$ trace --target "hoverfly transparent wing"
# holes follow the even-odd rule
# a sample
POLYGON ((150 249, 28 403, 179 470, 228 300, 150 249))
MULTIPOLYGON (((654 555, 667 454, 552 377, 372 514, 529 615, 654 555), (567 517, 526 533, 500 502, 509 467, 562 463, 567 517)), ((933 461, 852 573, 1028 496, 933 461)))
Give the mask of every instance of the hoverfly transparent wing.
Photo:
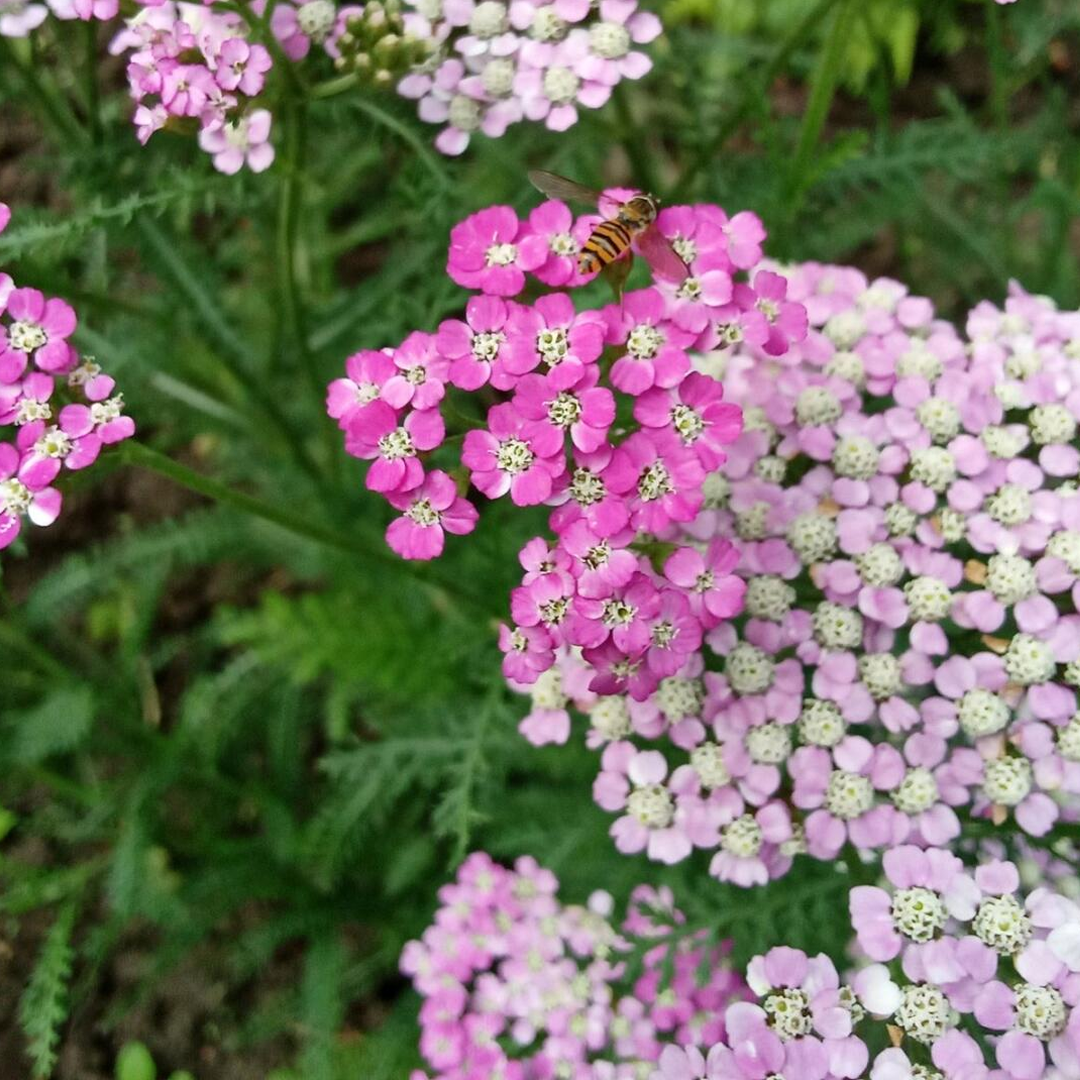
POLYGON ((603 197, 602 192, 584 186, 566 178, 550 172, 541 170, 530 170, 527 175, 530 183, 549 198, 567 201, 575 201, 597 205, 603 197))
POLYGON ((529 180, 537 189, 550 198, 565 201, 587 203, 597 208, 602 215, 609 218, 617 216, 621 204, 598 190, 588 188, 564 177, 542 170, 531 170, 528 174, 529 180))
POLYGON ((684 281, 689 275, 689 269, 686 264, 674 249, 667 237, 653 223, 634 240, 641 255, 647 260, 656 276, 665 280, 678 284, 684 281))

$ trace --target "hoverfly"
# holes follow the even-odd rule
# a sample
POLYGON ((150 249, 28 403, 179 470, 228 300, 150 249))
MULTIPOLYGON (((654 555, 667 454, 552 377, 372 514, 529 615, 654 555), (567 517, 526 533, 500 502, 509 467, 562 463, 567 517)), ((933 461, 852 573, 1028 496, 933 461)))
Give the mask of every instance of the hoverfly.
POLYGON ((659 211, 659 199, 644 192, 620 204, 601 193, 550 172, 534 170, 528 173, 529 180, 539 191, 551 198, 589 203, 598 207, 604 202, 614 207, 614 216, 597 224, 586 241, 578 257, 579 273, 592 273, 604 269, 630 255, 635 246, 659 277, 679 284, 689 276, 689 268, 655 224, 659 211))

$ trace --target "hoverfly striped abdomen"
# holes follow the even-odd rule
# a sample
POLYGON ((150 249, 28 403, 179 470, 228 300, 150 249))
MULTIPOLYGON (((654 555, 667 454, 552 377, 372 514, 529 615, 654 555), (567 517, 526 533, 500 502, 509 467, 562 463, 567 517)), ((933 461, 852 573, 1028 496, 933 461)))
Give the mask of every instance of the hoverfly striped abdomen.
POLYGON ((599 270, 620 258, 630 250, 634 234, 632 227, 618 218, 601 222, 595 227, 586 241, 579 257, 579 272, 584 273, 591 273, 599 270))

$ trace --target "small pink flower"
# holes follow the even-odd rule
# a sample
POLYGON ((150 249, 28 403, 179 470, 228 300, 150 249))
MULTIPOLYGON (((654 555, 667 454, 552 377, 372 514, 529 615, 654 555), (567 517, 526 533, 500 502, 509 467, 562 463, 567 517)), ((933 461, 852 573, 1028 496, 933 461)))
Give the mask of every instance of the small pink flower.
POLYGON ((544 501, 551 493, 554 481, 565 469, 561 436, 553 427, 526 420, 509 402, 493 407, 488 413, 488 430, 472 430, 466 434, 461 462, 472 471, 472 483, 490 498, 497 498, 509 492, 515 504, 521 506, 535 505, 544 501))
POLYGON ((669 430, 694 450, 705 469, 714 470, 727 459, 725 448, 740 436, 743 422, 742 410, 737 406, 723 401, 723 385, 718 381, 697 372, 691 372, 674 388, 666 391, 657 387, 646 391, 634 402, 634 417, 646 428, 669 430))
POLYGON ((756 272, 750 285, 740 284, 734 287, 734 303, 743 313, 743 334, 748 344, 759 345, 768 355, 783 355, 791 344, 803 341, 807 332, 807 314, 803 305, 787 300, 787 280, 780 275, 766 270, 756 272))
POLYGON ((391 356, 385 351, 364 350, 348 357, 346 361, 347 376, 330 382, 327 395, 327 413, 337 420, 340 428, 347 431, 356 414, 367 405, 383 396, 383 389, 389 380, 397 374, 398 368, 391 356))
POLYGON ((742 608, 746 587, 745 581, 733 574, 739 558, 738 552, 728 540, 713 539, 704 555, 692 547, 682 547, 669 556, 664 565, 664 575, 672 583, 685 591, 693 611, 707 630, 723 621, 738 614, 742 608))
POLYGON ((518 377, 509 368, 511 351, 509 320, 514 307, 498 297, 488 296, 473 296, 466 305, 466 321, 446 320, 440 325, 437 335, 437 350, 451 362, 448 379, 458 388, 469 391, 477 390, 491 380, 498 389, 511 389, 518 377))
POLYGON ((398 370, 383 384, 381 396, 388 404, 399 409, 410 405, 415 409, 423 410, 436 407, 445 394, 444 383, 448 377, 450 362, 437 351, 436 335, 420 332, 413 332, 393 352, 393 363, 398 370))
POLYGON ((199 135, 199 144, 202 149, 213 156, 214 165, 220 172, 231 175, 239 171, 245 163, 254 173, 262 172, 272 164, 275 154, 274 149, 269 140, 272 115, 266 109, 258 109, 239 118, 203 128, 199 135))
POLYGON ((614 85, 620 78, 639 79, 651 69, 653 63, 645 54, 631 49, 631 44, 645 44, 655 39, 661 32, 660 20, 652 13, 638 10, 637 0, 601 0, 599 9, 600 21, 587 31, 573 31, 571 37, 578 35, 588 43, 588 52, 578 61, 576 69, 583 77, 594 79, 608 86, 614 85))
POLYGON ((610 390, 596 385, 600 376, 598 369, 592 366, 580 373, 570 365, 560 365, 545 376, 534 374, 525 376, 518 385, 513 400, 514 406, 524 418, 551 428, 561 441, 568 433, 574 446, 586 453, 594 451, 605 444, 608 431, 615 418, 615 399, 610 390))
POLYGON ((502 624, 499 633, 499 648, 504 654, 502 670, 506 678, 526 685, 534 683, 541 673, 549 669, 555 663, 554 642, 548 630, 542 625, 510 628, 502 624))
POLYGON ((696 456, 682 445, 679 439, 669 433, 640 431, 632 435, 615 450, 610 463, 604 472, 604 480, 610 490, 627 498, 631 524, 636 528, 659 534, 670 522, 687 522, 693 519, 702 504, 701 484, 705 474, 696 456))
POLYGON ((626 294, 621 306, 608 308, 609 343, 625 346, 625 353, 616 360, 611 371, 611 382, 619 390, 636 397, 653 387, 670 388, 678 385, 689 371, 690 364, 686 349, 693 341, 695 335, 682 330, 667 320, 663 296, 656 288, 650 288, 626 294))
POLYGON ((405 559, 430 560, 441 555, 444 544, 444 532, 463 535, 473 531, 479 516, 474 506, 465 499, 458 496, 455 483, 446 473, 436 470, 427 474, 419 487, 407 492, 392 492, 388 497, 392 505, 404 513, 391 523, 386 532, 387 544, 405 559))
POLYGON ((577 581, 577 591, 581 596, 602 599, 610 597, 619 589, 628 584, 638 567, 638 557, 627 548, 596 535, 584 519, 578 519, 565 530, 560 538, 560 550, 570 556, 572 569, 577 581))
POLYGON ((52 524, 58 516, 61 508, 61 495, 57 490, 23 473, 24 460, 16 447, 8 443, 0 443, 0 550, 8 546, 19 536, 23 515, 34 524, 43 527, 52 524))
POLYGON ((444 440, 445 428, 441 415, 435 409, 410 412, 401 425, 397 412, 384 401, 374 401, 353 415, 346 436, 346 448, 349 453, 362 459, 374 459, 366 479, 366 485, 371 490, 387 494, 409 492, 420 486, 424 478, 424 470, 417 456, 418 452, 434 449, 444 440))
POLYGON ((597 312, 576 313, 571 299, 565 293, 554 293, 538 298, 533 306, 518 306, 512 311, 509 322, 509 341, 510 355, 506 363, 507 369, 521 375, 539 367, 552 374, 559 368, 561 378, 566 378, 569 387, 603 352, 606 324, 597 312))
POLYGON ((263 46, 249 43, 240 37, 230 37, 222 45, 218 54, 215 75, 218 86, 227 91, 238 90, 247 96, 255 96, 260 93, 265 82, 265 76, 272 66, 270 55, 263 46))
POLYGON ((833 859, 848 839, 857 847, 871 849, 887 845, 892 837, 897 813, 894 807, 879 801, 878 789, 894 786, 896 770, 903 767, 898 755, 895 766, 886 746, 875 745, 860 736, 846 736, 831 752, 816 746, 801 746, 789 759, 788 769, 794 780, 793 802, 799 807, 810 811, 805 824, 808 850, 817 858, 833 859))
POLYGON ((494 206, 472 215, 453 227, 446 271, 455 282, 469 288, 478 288, 489 295, 514 296, 524 288, 524 271, 531 271, 546 262, 548 251, 543 239, 522 226, 512 208, 505 206, 494 206))
POLYGON ((0 382, 12 383, 20 378, 31 358, 42 371, 59 372, 68 370, 73 364, 73 351, 67 341, 77 322, 73 309, 63 300, 53 298, 47 299, 39 290, 28 288, 15 288, 6 295, 6 313, 10 321, 5 331, 0 326, 0 382))
POLYGON ((101 447, 111 445, 133 436, 135 432, 135 424, 131 418, 122 414, 124 406, 123 395, 109 396, 113 388, 112 379, 94 380, 94 386, 87 386, 87 397, 91 400, 91 405, 71 404, 64 407, 59 414, 59 428, 71 441, 71 450, 64 462, 70 469, 79 469, 87 466, 95 460, 101 447))

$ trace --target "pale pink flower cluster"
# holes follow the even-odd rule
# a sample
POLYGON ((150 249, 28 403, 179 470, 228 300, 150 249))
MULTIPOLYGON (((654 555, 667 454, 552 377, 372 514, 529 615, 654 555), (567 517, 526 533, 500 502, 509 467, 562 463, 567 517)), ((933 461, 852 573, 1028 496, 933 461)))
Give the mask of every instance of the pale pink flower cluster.
POLYGON ((550 130, 563 131, 577 122, 579 107, 597 108, 606 103, 619 80, 640 78, 652 68, 651 59, 635 47, 656 39, 662 28, 655 14, 638 10, 637 0, 468 0, 411 0, 405 28, 434 44, 432 59, 422 70, 409 74, 398 84, 398 93, 418 100, 419 117, 426 122, 445 125, 434 143, 444 154, 461 154, 477 130, 490 137, 500 137, 510 125, 523 120, 543 121, 550 130))
MULTIPOLYGON (((76 471, 93 464, 103 447, 130 437, 134 432, 133 420, 123 414, 123 396, 115 392, 115 384, 90 357, 82 358, 68 340, 78 323, 73 309, 62 299, 50 298, 33 288, 17 286, 10 275, 0 271, 0 429, 15 436, 9 441, 0 441, 0 550, 8 546, 19 536, 24 519, 40 527, 54 523, 61 510, 62 494, 52 485, 63 467, 76 471)), ((0 202, 0 233, 10 221, 9 207, 0 202)))
POLYGON ((902 846, 884 855, 885 887, 856 886, 849 897, 852 920, 860 949, 873 961, 887 963, 899 960, 903 971, 896 1020, 910 1037, 926 1045, 953 1038, 957 1025, 970 1017, 987 1033, 1001 1076, 1010 1080, 1037 1080, 1051 1067, 1052 1075, 1080 1077, 1080 905, 1043 885, 1028 891, 1021 886, 1019 869, 1009 861, 988 861, 969 872, 958 858, 948 851, 902 846))
POLYGON ((613 900, 607 893, 595 892, 583 907, 561 901, 556 876, 529 858, 520 858, 510 870, 478 852, 462 863, 455 882, 439 890, 441 905, 423 938, 405 946, 400 963, 422 997, 420 1050, 437 1080, 530 1080, 549 1077, 565 1080, 636 1080, 648 1074, 665 1041, 687 1044, 724 1039, 723 1008, 745 994, 745 984, 724 961, 724 949, 704 946, 685 933, 673 944, 666 939, 684 917, 672 907, 671 895, 642 886, 635 890, 621 929, 613 919, 613 900), (639 975, 631 980, 629 959, 639 953, 639 975))
POLYGON ((1015 287, 1003 310, 981 303, 968 319, 967 340, 895 280, 869 281, 856 269, 808 264, 788 269, 788 295, 808 310, 811 332, 779 357, 744 346, 739 326, 713 325, 714 351, 693 358, 698 370, 724 378, 728 399, 744 407, 745 429, 703 485, 705 502, 693 521, 657 528, 659 541, 681 546, 674 558, 701 558, 732 536, 746 588, 744 614, 708 630, 704 642, 646 698, 597 699, 573 647, 539 685, 522 731, 534 741, 564 741, 571 728, 569 705, 589 716, 588 744, 604 751, 594 793, 598 805, 618 815, 611 831, 620 850, 676 862, 698 848, 713 852, 710 871, 721 880, 753 885, 784 873, 798 852, 831 861, 848 841, 866 852, 908 843, 934 848, 957 840, 965 815, 1014 822, 1032 837, 1044 836, 1061 816, 1074 817, 1080 785, 1080 493, 1080 313, 1065 313, 1015 287))
POLYGON ((702 1051, 696 1047, 668 1045, 661 1053, 651 1080, 764 1080, 768 1077, 797 1077, 801 1080, 1070 1080, 1080 1077, 1080 905, 1045 887, 1022 891, 1016 866, 1007 862, 986 862, 971 872, 950 852, 903 846, 885 853, 885 887, 855 887, 850 894, 851 915, 864 965, 842 980, 829 958, 779 946, 749 962, 747 980, 758 1001, 729 1004, 723 1018, 727 1036, 702 1051))
POLYGON ((275 156, 269 138, 272 115, 266 109, 254 107, 273 62, 265 46, 248 40, 248 26, 236 12, 193 3, 165 1, 144 6, 113 39, 110 48, 115 55, 127 54, 127 81, 136 106, 133 119, 141 143, 168 125, 181 126, 186 122, 197 125, 199 146, 212 156, 216 169, 231 175, 246 165, 257 173, 269 167, 275 156))
MULTIPOLYGON (((360 352, 347 360, 347 376, 330 385, 327 411, 340 423, 348 453, 372 461, 365 483, 403 513, 386 533, 391 546, 406 558, 430 558, 442 552, 445 531, 464 533, 474 528, 478 514, 443 469, 427 470, 452 425, 477 408, 460 395, 483 393, 487 420, 465 432, 460 460, 473 486, 490 500, 507 496, 517 506, 547 505, 554 541, 537 536, 519 553, 524 576, 511 598, 513 625, 502 628, 503 672, 517 684, 533 684, 554 666, 558 650, 581 649, 589 669, 588 690, 646 701, 662 682, 698 660, 702 637, 739 610, 745 585, 732 575, 735 553, 721 538, 703 548, 658 541, 693 521, 704 505, 706 476, 723 462, 726 448, 741 432, 741 412, 725 401, 721 382, 691 368, 690 349, 711 346, 721 325, 764 355, 779 356, 806 333, 806 310, 787 299, 785 278, 758 267, 764 231, 752 213, 729 217, 716 206, 675 207, 662 211, 656 224, 685 258, 690 275, 679 285, 659 280, 603 307, 577 310, 569 291, 584 283, 576 258, 597 217, 574 218, 564 203, 549 200, 522 221, 510 207, 491 207, 461 222, 452 232, 448 271, 454 281, 482 292, 467 301, 463 318, 446 319, 436 333, 414 332, 396 349, 360 352), (514 299, 526 286, 527 275, 555 289, 528 303, 514 299)), ((525 729, 535 742, 566 741, 570 721, 560 704, 525 729)), ((623 200, 631 193, 612 191, 611 201, 623 200)))
MULTIPOLYGON (((653 13, 638 10, 638 0, 409 0, 403 21, 405 38, 421 47, 395 70, 408 72, 397 81, 397 93, 417 101, 420 119, 444 126, 434 143, 444 154, 461 155, 476 131, 495 138, 519 120, 543 121, 551 130, 564 131, 578 120, 578 109, 603 106, 621 79, 639 79, 651 69, 652 61, 638 48, 658 37, 662 25, 653 13), (427 57, 415 68, 416 54, 427 57)), ((251 39, 250 28, 264 18, 282 53, 294 63, 305 59, 313 44, 346 71, 358 47, 349 20, 364 16, 364 4, 339 6, 332 0, 257 0, 250 4, 252 21, 216 1, 137 0, 137 12, 112 41, 113 54, 129 53, 128 82, 136 106, 134 121, 141 143, 158 130, 197 127, 199 142, 221 172, 234 173, 245 165, 257 172, 269 167, 275 154, 269 139, 272 114, 258 102, 272 60, 266 47, 251 39)), ((116 0, 0 0, 0 36, 26 36, 43 22, 51 10, 59 18, 112 20, 120 11, 116 0)), ((365 43, 377 57, 387 58, 404 37, 387 29, 385 44, 376 31, 387 22, 382 10, 368 28, 378 40, 365 43)), ((383 74, 389 85, 396 76, 392 63, 383 74)))

